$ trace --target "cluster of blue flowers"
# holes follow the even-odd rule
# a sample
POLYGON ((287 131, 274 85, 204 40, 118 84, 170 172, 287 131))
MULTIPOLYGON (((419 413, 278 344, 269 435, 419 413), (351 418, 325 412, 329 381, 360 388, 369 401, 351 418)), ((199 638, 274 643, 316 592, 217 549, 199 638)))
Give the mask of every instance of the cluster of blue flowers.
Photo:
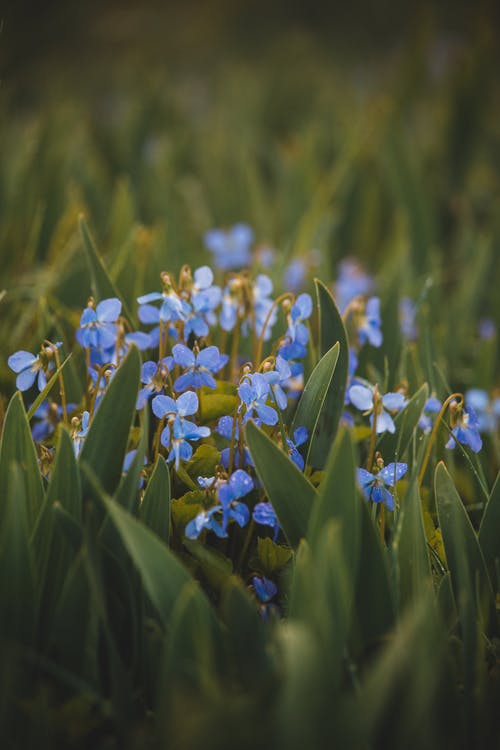
MULTIPOLYGON (((184 534, 191 541, 209 533, 226 539, 233 524, 243 529, 250 521, 266 529, 276 543, 281 527, 272 505, 262 492, 244 438, 244 425, 251 419, 268 430, 300 471, 311 471, 305 464, 303 449, 310 437, 304 426, 289 434, 286 427, 296 398, 303 388, 304 359, 308 352, 313 304, 309 293, 295 294, 306 271, 320 261, 312 254, 304 260, 293 260, 287 270, 292 291, 274 299, 272 279, 260 272, 254 279, 246 269, 252 259, 253 232, 243 223, 228 230, 212 230, 204 236, 217 268, 226 273, 219 286, 211 267, 182 268, 177 281, 167 271, 161 274, 161 289, 138 297, 138 320, 147 329, 132 331, 117 298, 87 301, 75 338, 85 351, 88 382, 82 405, 44 402, 36 411, 33 435, 37 441, 50 439, 58 423, 64 419, 71 425, 75 455, 79 454, 102 396, 131 343, 149 354, 142 365, 141 383, 136 402, 137 411, 149 407, 158 421, 154 450, 162 452, 178 473, 202 440, 217 447, 219 458, 212 477, 194 476, 204 498, 203 506, 185 525, 184 534), (203 400, 209 392, 217 393, 223 384, 232 407, 207 423, 202 412, 203 400), (284 325, 278 338, 274 330, 279 320, 284 325), (245 359, 251 349, 253 361, 245 359)), ((341 264, 334 292, 351 340, 344 421, 351 426, 368 416, 373 447, 377 436, 396 431, 395 416, 405 409, 409 398, 404 384, 387 394, 356 373, 362 347, 379 347, 383 344, 382 322, 375 282, 356 261, 348 259, 341 264)), ((427 400, 418 424, 424 435, 430 433, 448 405, 451 411, 449 449, 458 442, 477 452, 482 446, 481 432, 497 432, 500 421, 500 396, 490 397, 485 391, 470 389, 462 401, 441 402, 434 394, 427 400)), ((370 452, 366 468, 358 468, 358 486, 367 500, 393 510, 396 483, 406 474, 407 464, 396 461, 385 466, 381 455, 370 452)), ((27 391, 36 385, 41 392, 59 364, 59 343, 44 342, 38 356, 21 350, 8 357, 19 390, 27 391)), ((252 590, 267 613, 278 588, 265 577, 253 576, 252 590)), ((405 339, 412 342, 417 334, 415 305, 406 298, 401 305, 401 330, 405 339)), ((272 249, 260 248, 260 267, 272 260, 272 249)), ((125 460, 125 472, 135 452, 131 451, 125 460)))

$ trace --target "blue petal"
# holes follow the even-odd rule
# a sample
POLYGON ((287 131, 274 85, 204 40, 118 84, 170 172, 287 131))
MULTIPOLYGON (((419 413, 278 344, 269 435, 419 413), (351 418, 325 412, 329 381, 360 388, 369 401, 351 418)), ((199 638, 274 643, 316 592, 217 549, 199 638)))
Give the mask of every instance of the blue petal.
POLYGON ((195 364, 195 356, 193 352, 186 346, 182 344, 177 344, 172 348, 172 352, 174 360, 177 364, 183 367, 189 368, 193 368, 195 364))
POLYGON ((360 486, 363 490, 369 486, 375 481, 375 476, 363 468, 357 468, 357 479, 360 486))
POLYGON ((144 305, 151 302, 161 300, 163 299, 163 294, 156 292, 152 292, 141 296, 137 298, 138 305, 144 305))
POLYGON ((405 396, 401 393, 392 393, 392 392, 384 395, 382 399, 383 406, 387 409, 394 411, 400 411, 405 403, 405 396))
POLYGON ((150 335, 144 332, 140 331, 136 331, 125 334, 125 340, 128 344, 133 343, 142 351, 147 350, 145 349, 153 348, 151 340, 150 335))
POLYGON ((367 411, 373 408, 373 395, 370 389, 361 385, 354 385, 349 390, 349 394, 350 402, 357 408, 362 411, 367 411))
POLYGON ((197 388, 195 374, 191 371, 186 373, 185 373, 177 378, 174 383, 174 387, 175 391, 181 393, 185 391, 190 388, 197 388))
POLYGON ((205 289, 211 286, 213 281, 214 277, 213 273, 209 266, 205 265, 195 270, 194 275, 194 281, 198 289, 205 289))
POLYGON ((156 362, 152 361, 147 361, 142 365, 141 374, 141 382, 145 384, 149 384, 154 376, 155 376, 158 370, 158 366, 156 362))
POLYGON ((399 462, 397 463, 391 463, 386 466, 381 470, 377 476, 382 479, 385 485, 388 486, 393 487, 395 483, 403 477, 407 470, 407 464, 399 462))
POLYGON ((138 312, 138 316, 141 323, 146 324, 155 324, 159 322, 160 316, 158 308, 152 306, 148 304, 146 304, 139 307, 138 312))
POLYGON ((294 441, 296 446, 298 447, 306 442, 308 438, 308 429, 304 426, 299 426, 294 432, 294 441))
POLYGON ((95 323, 97 319, 96 311, 92 307, 87 307, 83 312, 80 319, 80 326, 88 325, 90 323, 95 323))
POLYGON ((152 408, 154 415, 160 419, 164 417, 168 413, 177 413, 177 409, 176 402, 171 398, 167 396, 162 395, 158 395, 153 399, 152 404, 152 408))
POLYGON ((278 521, 273 506, 268 502, 262 502, 255 505, 253 512, 253 518, 257 524, 266 525, 273 527, 278 524, 278 521))
POLYGON ((218 348, 215 346, 209 346, 204 349, 198 354, 197 359, 197 366, 205 367, 212 372, 216 372, 221 367, 220 360, 220 356, 218 348))
POLYGON ((8 359, 8 366, 16 373, 20 373, 21 371, 31 367, 38 359, 38 357, 29 352, 21 350, 11 355, 8 359))
POLYGON ((278 589, 274 582, 264 577, 260 578, 261 577, 254 576, 252 580, 253 586, 256 594, 258 598, 262 603, 266 603, 272 599, 277 593, 278 589))
POLYGON ((256 404, 256 410, 260 418, 264 424, 271 425, 275 425, 278 421, 278 415, 275 409, 269 406, 261 404, 256 404))
POLYGON ((34 370, 26 369, 17 376, 16 381, 16 388, 21 391, 25 391, 29 389, 33 385, 35 378, 37 374, 34 370))
POLYGON ((99 322, 114 323, 121 313, 122 305, 119 299, 115 298, 110 298, 100 302, 97 306, 96 311, 97 318, 99 322))
POLYGON ((182 394, 177 400, 177 411, 180 416, 185 416, 195 414, 198 410, 199 404, 197 394, 192 391, 187 392, 182 394))
POLYGON ((248 523, 250 515, 248 507, 242 502, 234 503, 230 511, 230 517, 242 528, 248 523))
MULTIPOLYGON (((396 428, 392 418, 385 410, 381 410, 383 411, 377 415, 376 433, 380 434, 386 431, 390 432, 392 434, 395 432, 396 428)), ((370 424, 373 425, 373 413, 370 417, 370 424)))
POLYGON ((242 470, 237 470, 230 476, 229 482, 234 494, 234 498, 239 498, 244 496, 250 492, 254 488, 254 483, 252 479, 248 474, 248 473, 242 470))

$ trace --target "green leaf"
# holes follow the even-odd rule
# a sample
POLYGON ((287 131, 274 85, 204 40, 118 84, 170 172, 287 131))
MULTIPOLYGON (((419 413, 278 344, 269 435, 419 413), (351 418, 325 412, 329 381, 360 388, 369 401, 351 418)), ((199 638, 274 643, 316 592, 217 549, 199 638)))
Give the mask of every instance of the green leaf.
POLYGON ((382 455, 386 463, 395 460, 400 460, 404 454, 410 442, 416 428, 426 402, 428 398, 429 390, 427 383, 424 383, 412 397, 402 411, 395 416, 394 421, 396 429, 394 434, 386 432, 380 438, 377 443, 377 448, 382 455))
POLYGON ((396 547, 399 570, 399 598, 403 607, 411 603, 415 603, 424 593, 429 591, 432 586, 431 572, 421 506, 421 500, 417 481, 413 480, 402 502, 402 516, 396 540, 396 547))
POLYGON ((154 468, 146 488, 140 510, 140 517, 145 524, 153 531, 168 545, 170 533, 170 479, 168 466, 164 458, 158 454, 154 468))
POLYGON ((186 465, 186 469, 190 477, 196 482, 198 477, 210 477, 214 475, 216 466, 220 463, 220 451, 216 448, 208 444, 201 444, 196 450, 191 460, 186 465))
POLYGON ((394 597, 390 582, 388 561, 386 552, 381 543, 378 532, 371 519, 365 502, 361 508, 361 536, 358 572, 356 586, 354 611, 356 620, 353 645, 356 651, 377 646, 393 625, 395 620, 395 606, 394 597))
POLYGON ((257 602, 241 584, 238 579, 232 578, 225 590, 222 603, 222 617, 227 629, 225 636, 225 640, 231 659, 231 664, 243 689, 250 690, 258 690, 260 686, 266 685, 272 675, 272 662, 268 651, 265 627, 257 608, 257 602))
POLYGON ((316 296, 318 308, 319 322, 319 351, 321 357, 325 355, 335 343, 339 343, 339 355, 325 408, 325 420, 328 424, 328 431, 322 434, 316 439, 311 459, 314 464, 319 461, 324 463, 335 437, 344 408, 345 392, 348 380, 349 348, 347 333, 341 315, 329 290, 319 279, 315 279, 316 296))
POLYGON ((331 421, 331 410, 329 399, 335 397, 334 386, 334 375, 339 353, 339 343, 337 342, 321 359, 316 366, 306 384, 296 410, 291 428, 291 434, 299 427, 303 426, 307 429, 309 438, 306 464, 322 469, 327 455, 315 448, 315 442, 320 438, 323 446, 327 444, 329 448, 336 425, 331 421))
POLYGON ((74 549, 68 542, 59 524, 54 529, 55 516, 54 509, 55 505, 65 512, 76 524, 80 523, 82 512, 80 477, 71 438, 66 429, 60 427, 55 459, 44 504, 35 527, 32 540, 40 582, 43 587, 41 598, 42 619, 46 617, 50 618, 69 566, 74 556, 74 549))
MULTIPOLYGON (((106 492, 113 494, 121 478, 123 462, 128 443, 130 430, 136 411, 136 403, 141 363, 139 352, 135 346, 132 346, 113 377, 105 393, 93 418, 79 457, 80 466, 86 462, 106 492)), ((83 493, 84 498, 89 488, 84 480, 83 493)))
POLYGON ((22 482, 20 496, 26 504, 25 510, 29 533, 33 529, 43 504, 44 496, 42 481, 38 465, 36 451, 20 392, 16 392, 12 398, 6 411, 0 446, 0 520, 6 511, 5 507, 9 497, 14 497, 14 484, 18 492, 18 481, 22 482), (17 463, 21 477, 12 476, 12 466, 17 463))
POLYGON ((500 481, 500 472, 495 482, 483 515, 479 531, 479 542, 485 562, 489 572, 491 582, 497 593, 500 593, 500 481))
POLYGON ((155 607, 164 626, 168 626, 173 606, 185 584, 192 580, 190 574, 170 551, 151 530, 124 510, 112 499, 101 494, 100 498, 121 538, 121 539, 140 575, 145 589, 152 603, 155 607))
POLYGON ((453 590, 463 632, 467 674, 470 680, 475 668, 476 650, 478 646, 477 624, 488 632, 494 617, 494 599, 485 562, 475 532, 451 477, 442 461, 436 466, 435 481, 436 504, 440 526, 442 533, 453 590))
POLYGON ((203 575, 212 587, 220 591, 227 583, 233 571, 233 561, 217 550, 213 549, 198 541, 194 540, 184 539, 183 544, 189 552, 196 560, 203 575))
POLYGON ((357 566, 361 533, 361 502, 358 496, 356 481, 356 467, 354 457, 354 450, 350 433, 347 429, 339 431, 327 462, 325 476, 319 489, 317 498, 311 517, 308 532, 308 538, 313 549, 329 519, 336 519, 340 521, 342 526, 342 540, 346 561, 353 576, 357 566))
POLYGON ((2 498, 3 504, 0 520, 0 599, 2 611, 0 619, 0 638, 21 642, 32 647, 34 641, 38 599, 34 561, 28 535, 27 510, 28 506, 27 489, 23 468, 14 461, 9 467, 9 495, 2 498))
POLYGON ((51 377, 48 381, 45 387, 39 394, 28 410, 27 415, 28 420, 31 420, 36 411, 48 395, 58 379, 59 375, 70 360, 72 356, 72 353, 70 353, 51 377))
POLYGON ((210 604, 197 583, 191 579, 183 586, 176 599, 172 614, 170 632, 160 668, 159 682, 158 709, 161 715, 176 693, 187 691, 192 699, 192 692, 213 698, 221 656, 222 641, 220 627, 210 604))
POLYGON ((246 439, 258 475, 264 486, 267 495, 277 515, 284 532, 291 546, 297 547, 301 538, 305 537, 311 511, 316 494, 315 489, 285 453, 261 430, 251 421, 246 424, 246 439))
POLYGON ((257 546, 258 562, 263 573, 267 576, 271 575, 286 566, 292 558, 292 552, 288 547, 274 543, 270 537, 261 538, 259 537, 257 541, 257 546))
POLYGON ((89 270, 92 293, 97 302, 114 297, 118 298, 122 303, 123 314, 130 320, 132 320, 130 313, 122 297, 108 273, 103 260, 97 249, 93 238, 84 217, 80 215, 79 222, 79 226, 86 258, 89 270))
POLYGON ((238 397, 229 394, 209 393, 205 393, 201 392, 199 396, 199 400, 201 419, 204 424, 226 415, 233 414, 239 402, 238 397))

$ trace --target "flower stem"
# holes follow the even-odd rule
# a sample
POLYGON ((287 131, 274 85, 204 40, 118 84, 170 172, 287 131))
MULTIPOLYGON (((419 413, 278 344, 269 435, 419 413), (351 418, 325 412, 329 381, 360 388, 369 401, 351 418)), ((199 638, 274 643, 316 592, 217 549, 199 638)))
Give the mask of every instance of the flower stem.
POLYGON ((463 403, 463 395, 460 393, 453 393, 445 400, 435 421, 423 460, 421 468, 418 477, 418 485, 421 487, 431 453, 432 447, 435 441, 439 424, 452 400, 459 399, 463 403))

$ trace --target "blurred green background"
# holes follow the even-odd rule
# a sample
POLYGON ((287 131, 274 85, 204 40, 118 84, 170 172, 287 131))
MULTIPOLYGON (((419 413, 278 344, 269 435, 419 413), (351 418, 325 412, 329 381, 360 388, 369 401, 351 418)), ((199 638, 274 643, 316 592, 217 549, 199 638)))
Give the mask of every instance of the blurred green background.
MULTIPOLYGON (((254 228, 257 241, 279 249, 279 259, 271 271, 279 288, 285 263, 318 247, 322 260, 317 272, 326 282, 334 278, 337 261, 348 254, 360 257, 377 277, 382 293, 397 281, 398 291, 417 298, 430 277, 439 293, 435 300, 450 370, 466 361, 479 317, 491 317, 499 323, 498 295, 500 123, 498 16, 494 3, 354 2, 322 4, 275 2, 95 2, 11 3, 4 8, 0 47, 0 270, 0 352, 0 391, 12 392, 13 379, 5 360, 14 349, 36 347, 48 333, 69 338, 90 291, 76 219, 82 211, 87 217, 113 277, 126 299, 156 288, 161 269, 211 261, 201 239, 207 228, 246 220, 254 228)), ((458 378, 467 386, 467 371, 458 378)))

